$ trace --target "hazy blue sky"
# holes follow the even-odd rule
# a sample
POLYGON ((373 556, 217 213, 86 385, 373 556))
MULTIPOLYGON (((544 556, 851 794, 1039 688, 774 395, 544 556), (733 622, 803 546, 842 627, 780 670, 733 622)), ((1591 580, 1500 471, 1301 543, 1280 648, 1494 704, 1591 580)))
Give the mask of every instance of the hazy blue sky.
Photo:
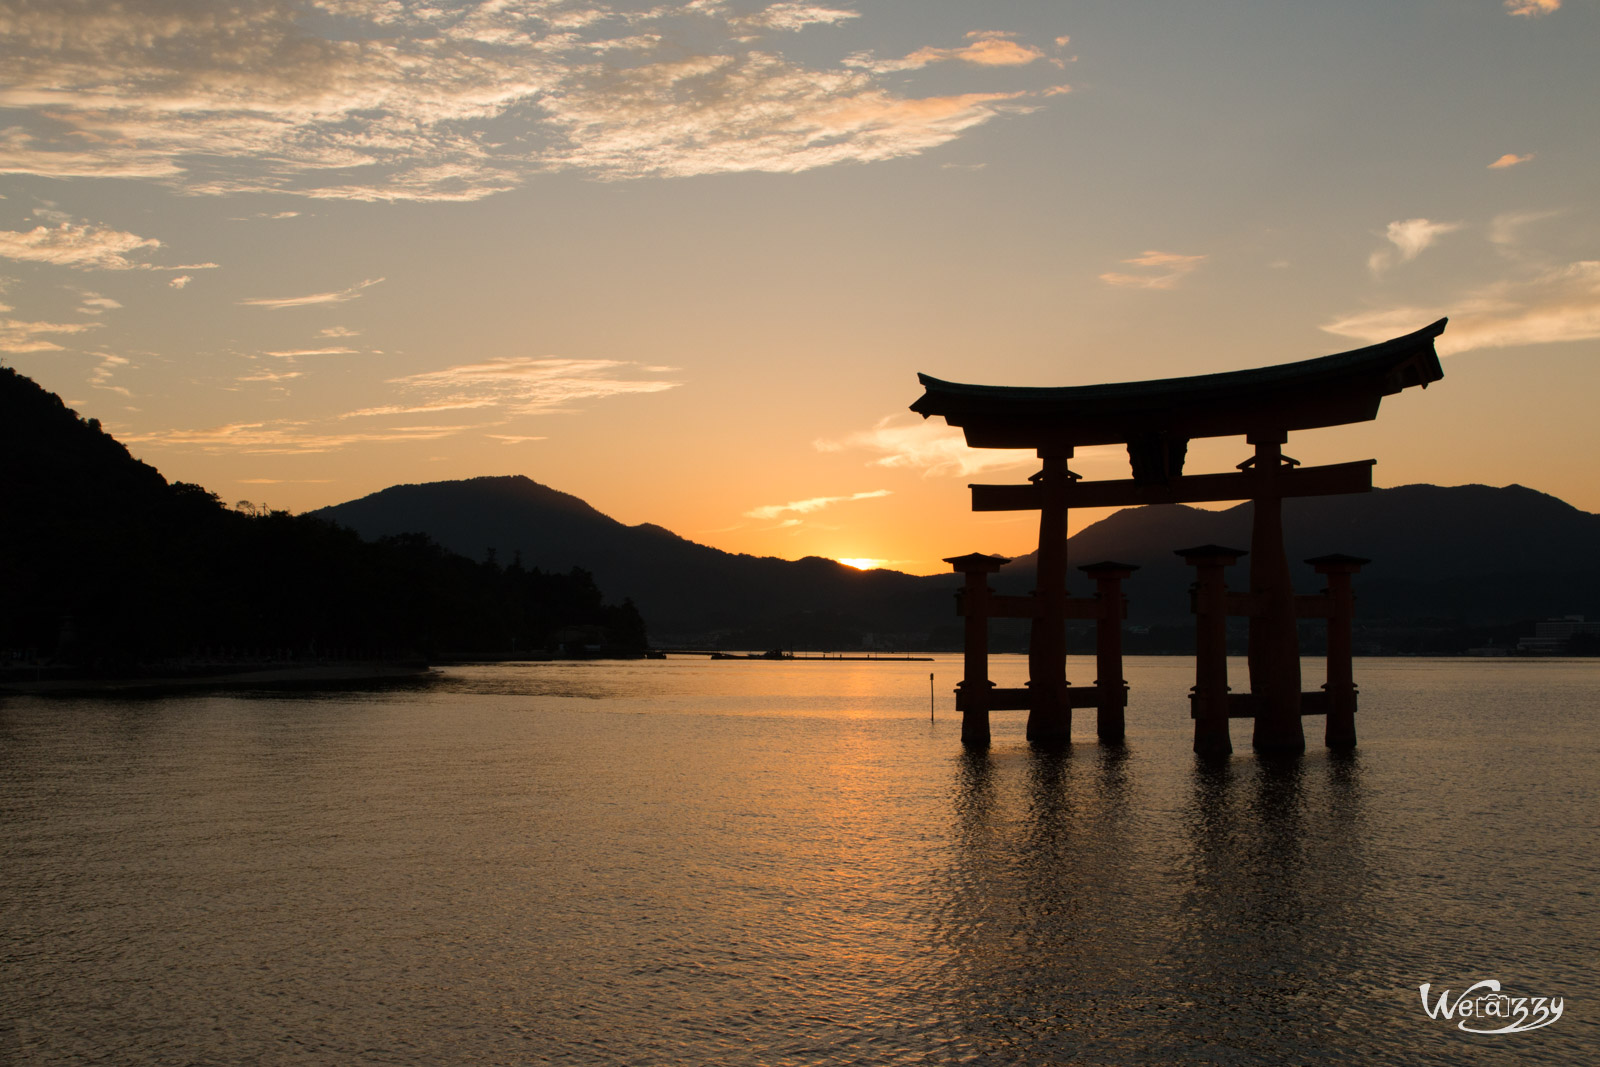
MULTIPOLYGON (((734 551, 881 559, 928 571, 943 554, 1031 549, 1030 518, 968 515, 966 480, 1021 481, 1029 458, 964 451, 944 427, 909 415, 919 369, 952 380, 1048 385, 1169 376, 1275 363, 1358 347, 1449 316, 1444 382, 1388 400, 1377 423, 1292 437, 1286 451, 1309 463, 1378 457, 1377 483, 1523 483, 1600 511, 1595 400, 1600 393, 1600 151, 1595 0, 1221 0, 1090 2, 657 3, 134 0, 123 3, 0 0, 0 352, 173 478, 298 511, 400 483, 517 472, 581 496, 624 522, 651 521, 734 551)), ((1192 469, 1226 469, 1248 452, 1237 440, 1196 446, 1192 469)), ((1088 476, 1123 476, 1127 459, 1113 449, 1074 462, 1088 476)))

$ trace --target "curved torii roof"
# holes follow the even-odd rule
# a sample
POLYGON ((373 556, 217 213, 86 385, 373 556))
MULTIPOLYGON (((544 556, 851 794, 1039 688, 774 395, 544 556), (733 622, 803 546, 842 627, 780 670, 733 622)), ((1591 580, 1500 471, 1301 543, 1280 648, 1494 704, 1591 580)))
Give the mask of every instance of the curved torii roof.
POLYGON ((926 417, 938 415, 964 430, 968 445, 991 448, 1030 448, 1112 444, 1157 438, 1172 440, 1295 430, 1344 424, 1375 419, 1382 397, 1444 377, 1433 342, 1445 329, 1446 318, 1415 332, 1354 351, 1267 367, 1178 378, 1071 387, 1011 387, 950 383, 919 373, 925 392, 910 408, 926 417))

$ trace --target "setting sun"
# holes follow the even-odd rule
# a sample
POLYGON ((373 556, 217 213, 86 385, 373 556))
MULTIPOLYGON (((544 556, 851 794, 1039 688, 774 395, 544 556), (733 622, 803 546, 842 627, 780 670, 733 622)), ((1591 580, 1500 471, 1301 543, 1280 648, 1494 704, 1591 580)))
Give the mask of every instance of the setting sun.
POLYGON ((888 560, 872 558, 838 558, 836 562, 861 570, 875 569, 882 566, 888 560))

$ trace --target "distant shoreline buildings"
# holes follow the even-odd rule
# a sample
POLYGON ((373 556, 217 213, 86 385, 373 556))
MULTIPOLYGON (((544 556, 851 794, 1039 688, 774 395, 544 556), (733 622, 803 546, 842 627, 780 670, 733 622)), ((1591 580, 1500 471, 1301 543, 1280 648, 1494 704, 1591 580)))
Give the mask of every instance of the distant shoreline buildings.
POLYGON ((1582 615, 1569 615, 1561 617, 1547 619, 1535 623, 1535 635, 1519 638, 1516 648, 1518 654, 1561 654, 1573 652, 1574 638, 1591 638, 1600 642, 1600 620, 1591 621, 1582 615))

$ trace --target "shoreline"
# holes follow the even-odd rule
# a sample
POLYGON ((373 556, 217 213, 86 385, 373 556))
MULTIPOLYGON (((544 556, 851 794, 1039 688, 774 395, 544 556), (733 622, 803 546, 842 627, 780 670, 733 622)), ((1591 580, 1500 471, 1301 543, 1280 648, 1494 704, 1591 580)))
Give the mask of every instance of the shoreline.
POLYGON ((15 676, 30 668, 11 668, 0 681, 0 695, 91 695, 192 688, 378 682, 421 678, 436 673, 429 664, 413 661, 343 661, 301 665, 263 664, 200 667, 143 675, 97 676, 71 668, 48 677, 53 668, 36 668, 33 680, 15 676))

